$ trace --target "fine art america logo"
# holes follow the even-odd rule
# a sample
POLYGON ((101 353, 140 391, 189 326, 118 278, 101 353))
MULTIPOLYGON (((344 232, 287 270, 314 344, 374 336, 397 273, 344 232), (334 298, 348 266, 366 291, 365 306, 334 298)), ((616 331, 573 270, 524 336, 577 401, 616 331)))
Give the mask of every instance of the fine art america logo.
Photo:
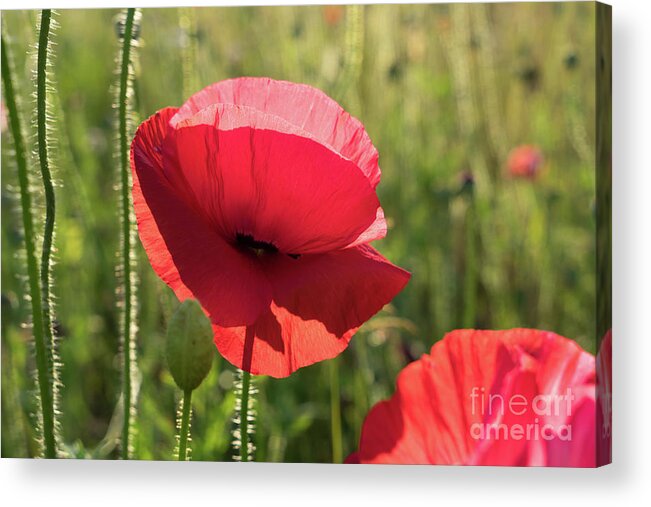
POLYGON ((576 398, 569 387, 564 394, 540 394, 534 397, 527 397, 521 394, 504 395, 493 393, 487 393, 484 387, 474 387, 469 394, 471 403, 471 411, 474 416, 480 416, 481 422, 476 422, 470 426, 471 437, 476 440, 525 440, 529 441, 558 439, 564 441, 572 441, 572 425, 566 422, 571 420, 572 412, 572 402, 576 398))

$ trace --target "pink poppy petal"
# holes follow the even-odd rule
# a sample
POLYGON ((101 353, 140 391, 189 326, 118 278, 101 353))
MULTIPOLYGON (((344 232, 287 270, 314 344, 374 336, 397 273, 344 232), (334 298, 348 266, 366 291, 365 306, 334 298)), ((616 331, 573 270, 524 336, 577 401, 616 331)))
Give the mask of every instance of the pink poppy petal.
POLYGON ((577 389, 573 389, 577 395, 572 405, 572 414, 565 422, 564 439, 556 438, 547 443, 547 466, 592 468, 596 466, 596 450, 595 443, 597 439, 596 429, 597 429, 595 417, 597 408, 595 400, 595 389, 593 385, 588 387, 582 392, 577 389))
POLYGON ((588 408, 589 400, 594 398, 595 383, 589 373, 590 355, 584 352, 572 341, 549 332, 525 329, 514 329, 505 331, 458 330, 450 333, 432 347, 431 354, 408 365, 399 375, 396 392, 391 399, 381 402, 371 409, 364 423, 357 456, 360 463, 396 463, 467 464, 528 466, 589 466, 594 460, 594 428, 595 410, 588 408), (571 408, 547 415, 541 407, 536 405, 538 411, 532 409, 536 399, 546 400, 548 396, 565 394, 567 386, 576 397, 571 408), (571 424, 577 438, 570 443, 567 439, 566 424, 571 424), (486 434, 486 425, 504 425, 497 433, 486 434), (562 362, 555 352, 563 350, 568 353, 568 362, 562 362), (545 431, 548 438, 538 438, 526 431, 545 431), (527 428, 538 423, 539 429, 527 428))
POLYGON ((380 181, 380 169, 378 165, 378 154, 361 122, 347 113, 333 100, 321 91, 308 85, 273 80, 268 78, 246 77, 223 81, 210 85, 189 98, 172 121, 173 124, 183 121, 203 109, 213 104, 232 104, 250 107, 264 113, 278 117, 308 133, 320 143, 327 145, 358 166, 374 189, 380 181))

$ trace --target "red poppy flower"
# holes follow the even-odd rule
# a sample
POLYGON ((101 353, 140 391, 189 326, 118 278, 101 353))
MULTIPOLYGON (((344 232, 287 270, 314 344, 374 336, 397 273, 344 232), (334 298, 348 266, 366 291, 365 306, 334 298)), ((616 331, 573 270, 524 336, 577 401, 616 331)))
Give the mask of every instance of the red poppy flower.
POLYGON ((541 152, 537 147, 530 145, 522 145, 512 150, 509 155, 507 163, 507 167, 509 174, 513 177, 534 179, 538 174, 543 162, 543 157, 541 152))
POLYGON ((260 78, 242 78, 215 83, 194 95, 180 108, 161 109, 139 127, 132 145, 133 198, 140 237, 155 273, 172 288, 180 300, 192 297, 198 300, 213 323, 215 344, 226 360, 252 373, 283 377, 302 367, 342 353, 357 328, 390 301, 405 285, 411 275, 388 261, 367 244, 386 235, 386 222, 375 191, 380 179, 377 153, 361 123, 323 93, 309 86, 260 78))
POLYGON ((396 392, 393 397, 374 406, 364 422, 358 451, 348 458, 348 463, 544 466, 595 467, 596 418, 594 356, 581 349, 575 342, 550 332, 523 329, 504 331, 484 331, 464 330, 454 331, 432 347, 431 353, 408 365, 398 376, 396 392))

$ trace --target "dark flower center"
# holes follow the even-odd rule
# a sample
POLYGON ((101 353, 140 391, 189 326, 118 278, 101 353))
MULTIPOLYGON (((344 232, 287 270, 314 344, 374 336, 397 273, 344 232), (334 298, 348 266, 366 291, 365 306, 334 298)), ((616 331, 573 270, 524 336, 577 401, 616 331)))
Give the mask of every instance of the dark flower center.
MULTIPOLYGON (((251 234, 236 233, 236 242, 237 246, 253 253, 258 257, 269 254, 275 254, 279 252, 278 247, 272 243, 263 241, 256 240, 251 234)), ((300 254, 287 254, 290 258, 296 259, 300 258, 300 254)))
POLYGON ((236 238, 237 243, 240 247, 248 249, 254 253, 259 256, 265 254, 274 253, 278 253, 278 248, 273 244, 268 242, 260 241, 256 240, 252 235, 247 234, 237 233, 236 238))

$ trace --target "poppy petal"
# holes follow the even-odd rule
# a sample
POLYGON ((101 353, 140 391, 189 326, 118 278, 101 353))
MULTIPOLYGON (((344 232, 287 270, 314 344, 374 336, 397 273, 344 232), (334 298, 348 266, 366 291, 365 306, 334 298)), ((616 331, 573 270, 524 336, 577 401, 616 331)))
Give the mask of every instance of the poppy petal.
POLYGON ((271 299, 271 288, 258 263, 229 244, 188 203, 177 186, 173 185, 163 169, 162 147, 169 132, 169 120, 176 111, 170 108, 160 111, 142 124, 135 135, 131 150, 131 165, 133 177, 133 199, 140 238, 153 268, 159 277, 172 288, 180 300, 192 297, 198 299, 213 322, 225 325, 245 325, 254 322, 268 306, 271 299))
MULTIPOLYGON (((263 374, 275 377, 286 377, 299 368, 334 357, 347 347, 352 336, 363 323, 380 310, 405 286, 410 276, 407 272, 393 265, 372 248, 367 245, 319 255, 306 255, 296 259, 280 255, 268 261, 267 270, 274 291, 273 302, 269 311, 262 315, 254 325, 255 335, 250 371, 254 374, 263 374)), ((245 327, 226 328, 214 325, 216 344, 222 355, 237 367, 242 367, 245 336, 245 327)))
MULTIPOLYGON (((425 444, 430 439, 428 426, 431 422, 430 415, 435 412, 424 402, 433 377, 428 373, 432 363, 426 355, 421 360, 413 362, 403 369, 398 376, 396 393, 389 399, 378 403, 369 412, 363 425, 357 457, 359 463, 388 464, 422 464, 437 463, 438 456, 430 456, 430 446, 425 444), (416 402, 414 413, 415 417, 411 417, 408 407, 416 402)), ((460 457, 455 456, 457 449, 453 446, 451 453, 454 454, 441 463, 461 463, 460 457)), ((437 403, 434 398, 430 403, 437 403)))
POLYGON ((575 396, 572 406, 572 414, 564 422, 567 428, 571 428, 571 439, 567 440, 555 438, 547 443, 546 453, 547 457, 546 465, 558 467, 574 467, 591 468, 596 466, 596 449, 595 444, 597 440, 595 417, 597 406, 595 400, 595 388, 592 384, 581 389, 573 388, 572 392, 575 396))
POLYGON ((360 464, 358 453, 354 452, 355 453, 351 453, 344 461, 344 464, 360 464))
POLYGON ((544 453, 538 449, 536 443, 533 442, 535 454, 543 463, 532 463, 528 455, 531 443, 524 434, 512 439, 509 431, 516 424, 524 428, 535 422, 535 413, 531 410, 523 410, 517 405, 513 411, 508 404, 513 398, 530 406, 532 401, 539 393, 536 380, 534 361, 528 361, 524 353, 519 358, 515 358, 503 347, 498 353, 498 373, 490 393, 487 397, 487 414, 483 418, 480 437, 476 441, 476 446, 465 462, 471 465, 507 466, 520 466, 536 464, 544 464, 544 453))
POLYGON ((378 206, 375 221, 352 243, 348 247, 356 246, 374 241, 385 237, 387 232, 387 225, 383 209, 378 206))
POLYGON ((375 192, 353 163, 311 139, 270 129, 259 129, 255 126, 237 127, 241 123, 250 123, 252 113, 263 123, 260 113, 234 106, 223 105, 213 109, 215 126, 201 123, 171 130, 163 145, 164 172, 184 196, 227 241, 235 242, 238 235, 250 236, 259 242, 271 244, 282 252, 290 254, 320 253, 344 248, 355 242, 377 219, 379 203, 375 192), (222 124, 237 128, 222 130, 222 124))
POLYGON ((485 331, 461 330, 450 333, 432 347, 431 353, 408 365, 398 376, 396 392, 392 398, 373 407, 364 421, 357 458, 362 463, 416 463, 449 464, 591 466, 594 461, 594 428, 595 410, 589 406, 594 397, 594 381, 590 374, 594 369, 594 358, 572 341, 550 332, 524 329, 514 329, 506 331, 485 331), (525 428, 532 424, 547 425, 553 433, 551 439, 522 438, 492 439, 486 436, 487 424, 503 425, 508 432, 517 425, 525 428), (545 401, 547 394, 564 395, 568 387, 576 397, 572 409, 549 415, 532 410, 534 400, 545 401), (577 438, 568 442, 559 437, 560 427, 572 423, 577 438), (520 405, 505 409, 499 405, 515 398, 520 405))
MULTIPOLYGON (((323 145, 320 139, 310 133, 280 117, 272 114, 267 114, 248 106, 228 104, 212 104, 200 110, 191 116, 177 115, 172 121, 176 129, 180 129, 184 127, 199 125, 211 125, 221 130, 232 130, 242 127, 249 127, 259 130, 271 130, 310 139, 334 151, 329 145, 323 145)), ((383 210, 378 204, 375 221, 354 240, 348 247, 355 246, 384 238, 387 232, 387 226, 383 210)), ((346 157, 339 153, 344 159, 346 157)))
POLYGON ((599 465, 604 465, 612 461, 612 330, 608 330, 602 341, 597 355, 596 364, 597 388, 596 392, 598 405, 597 414, 597 460, 599 465))
POLYGON ((184 120, 212 104, 231 104, 250 107, 266 114, 278 117, 308 133, 320 143, 328 146, 357 165, 375 189, 379 183, 381 173, 378 164, 378 153, 360 121, 350 115, 336 102, 321 91, 308 85, 257 77, 245 77, 218 82, 207 87, 190 97, 172 120, 173 125, 184 120))
POLYGON ((400 429, 387 434, 379 447, 375 442, 378 434, 385 423, 382 412, 371 411, 363 426, 359 451, 362 463, 412 463, 465 464, 476 444, 470 433, 471 425, 483 421, 478 405, 471 406, 471 394, 476 393, 490 392, 496 369, 496 358, 499 342, 469 329, 450 333, 442 340, 433 346, 431 355, 426 355, 406 367, 398 376, 396 394, 384 404, 384 412, 391 411, 390 427, 400 429))

